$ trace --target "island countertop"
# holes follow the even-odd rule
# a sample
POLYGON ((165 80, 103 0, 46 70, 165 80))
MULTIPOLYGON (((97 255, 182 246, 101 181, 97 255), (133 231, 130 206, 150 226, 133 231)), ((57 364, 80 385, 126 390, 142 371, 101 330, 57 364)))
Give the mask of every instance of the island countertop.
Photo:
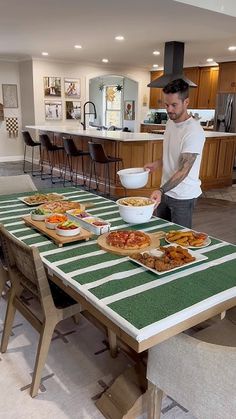
MULTIPOLYGON (((163 135, 161 134, 140 133, 134 132, 111 131, 103 130, 89 129, 85 130, 72 128, 73 127, 66 126, 36 125, 27 125, 26 128, 31 129, 42 131, 46 131, 50 132, 66 134, 77 136, 93 137, 106 140, 110 140, 123 142, 146 141, 156 141, 163 140, 163 135)), ((236 133, 229 133, 213 131, 206 131, 205 134, 206 139, 211 138, 216 138, 229 137, 231 136, 236 137, 236 133)))

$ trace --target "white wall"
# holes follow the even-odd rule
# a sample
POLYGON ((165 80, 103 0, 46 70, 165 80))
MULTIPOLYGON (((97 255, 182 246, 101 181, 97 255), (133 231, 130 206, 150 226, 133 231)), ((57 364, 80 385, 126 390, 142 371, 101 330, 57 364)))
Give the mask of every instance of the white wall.
POLYGON ((0 103, 3 103, 2 94, 2 84, 17 84, 18 100, 18 108, 4 108, 4 117, 18 117, 19 133, 19 137, 9 137, 8 133, 6 130, 6 125, 5 121, 0 122, 0 161, 19 160, 22 158, 23 150, 23 145, 21 135, 21 105, 19 71, 19 63, 15 62, 8 62, 0 61, 0 103))

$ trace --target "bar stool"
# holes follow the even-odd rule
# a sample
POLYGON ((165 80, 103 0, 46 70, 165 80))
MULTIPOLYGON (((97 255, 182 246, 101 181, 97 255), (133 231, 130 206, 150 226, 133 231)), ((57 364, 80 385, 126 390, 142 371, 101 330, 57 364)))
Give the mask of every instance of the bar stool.
MULTIPOLYGON (((44 159, 44 151, 47 151, 48 160, 50 169, 50 175, 51 181, 54 185, 55 181, 53 181, 53 170, 55 166, 55 159, 56 155, 58 155, 60 151, 64 151, 64 147, 53 144, 52 143, 48 135, 46 134, 40 134, 40 140, 42 148, 41 170, 41 179, 44 180, 43 175, 43 168, 45 160, 44 159)), ((60 175, 59 178, 61 178, 62 169, 60 164, 60 160, 58 158, 59 164, 60 175)))
POLYGON ((83 184, 84 186, 86 183, 86 178, 84 168, 84 156, 88 156, 91 154, 87 151, 78 150, 72 138, 63 138, 64 143, 64 147, 66 154, 65 167, 64 176, 64 180, 63 185, 65 186, 66 177, 67 163, 69 168, 70 174, 70 182, 73 182, 73 174, 75 173, 75 186, 77 186, 78 166, 78 158, 81 157, 82 164, 83 184), (76 160, 76 168, 75 172, 73 170, 73 160, 76 160))
POLYGON ((105 188, 104 193, 106 193, 107 183, 107 179, 108 177, 109 197, 110 195, 110 172, 109 167, 110 163, 115 163, 115 173, 116 171, 116 165, 118 162, 118 168, 120 163, 121 163, 123 169, 123 159, 118 157, 114 157, 106 155, 105 151, 102 144, 98 143, 88 142, 89 151, 91 159, 90 169, 89 190, 90 190, 92 174, 94 168, 94 172, 96 184, 96 188, 98 189, 98 185, 96 169, 96 163, 102 164, 105 165, 105 188))
POLYGON ((26 161, 25 156, 26 158, 26 152, 27 146, 30 147, 31 147, 31 172, 32 176, 36 176, 35 172, 37 172, 38 171, 34 171, 34 149, 35 147, 39 147, 40 159, 41 162, 41 143, 33 140, 29 132, 23 130, 22 133, 25 145, 24 146, 24 154, 23 167, 23 171, 24 173, 28 173, 25 169, 25 165, 26 161))

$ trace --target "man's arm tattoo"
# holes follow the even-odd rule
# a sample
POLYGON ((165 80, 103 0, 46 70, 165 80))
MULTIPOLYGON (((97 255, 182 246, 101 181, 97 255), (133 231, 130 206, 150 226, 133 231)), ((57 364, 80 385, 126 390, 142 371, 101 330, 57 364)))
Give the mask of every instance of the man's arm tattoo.
POLYGON ((184 180, 190 171, 198 155, 197 153, 182 153, 180 156, 179 163, 179 167, 178 171, 174 173, 174 174, 162 187, 163 193, 164 193, 174 188, 184 180))

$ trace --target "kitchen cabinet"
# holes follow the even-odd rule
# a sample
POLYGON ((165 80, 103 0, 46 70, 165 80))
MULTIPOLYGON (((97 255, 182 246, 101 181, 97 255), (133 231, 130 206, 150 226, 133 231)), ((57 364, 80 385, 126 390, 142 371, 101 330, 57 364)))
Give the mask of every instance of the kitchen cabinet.
MULTIPOLYGON (((150 88, 150 95, 149 108, 152 109, 160 109, 165 107, 164 104, 163 97, 162 88, 150 88)), ((150 74, 150 80, 152 81, 159 77, 163 74, 163 71, 151 71, 150 74)))
POLYGON ((214 109, 216 105, 216 96, 218 84, 218 80, 219 68, 217 67, 201 67, 200 70, 199 82, 198 93, 197 108, 200 109, 214 109))
POLYGON ((219 63, 219 79, 218 92, 227 93, 236 93, 236 62, 227 62, 223 63, 219 63))
POLYGON ((184 75, 190 80, 197 84, 197 87, 190 87, 189 92, 189 107, 190 109, 194 109, 197 108, 198 91, 199 87, 199 81, 200 71, 198 67, 190 67, 188 68, 184 68, 184 75))
POLYGON ((151 124, 144 123, 146 124, 141 124, 140 127, 140 132, 153 133, 153 131, 162 130, 164 130, 166 126, 167 125, 161 124, 153 124, 149 123, 151 124))

